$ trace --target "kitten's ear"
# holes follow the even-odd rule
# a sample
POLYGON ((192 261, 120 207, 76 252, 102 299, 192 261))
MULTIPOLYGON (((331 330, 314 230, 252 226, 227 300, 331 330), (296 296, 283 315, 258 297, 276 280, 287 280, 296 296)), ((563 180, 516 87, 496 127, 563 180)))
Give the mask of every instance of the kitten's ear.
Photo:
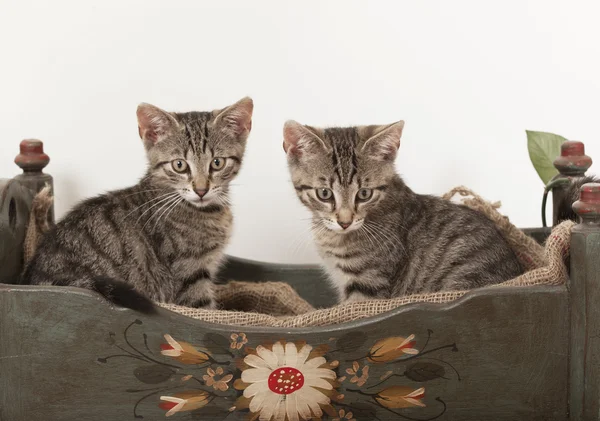
POLYGON ((283 131, 284 139, 283 146, 284 150, 288 155, 299 157, 305 152, 310 153, 329 151, 325 143, 321 138, 318 130, 314 128, 303 125, 293 120, 289 120, 284 125, 283 131))
POLYGON ((252 125, 253 101, 250 97, 245 97, 234 104, 221 110, 214 111, 213 114, 216 115, 213 125, 229 133, 240 140, 245 140, 248 136, 251 130, 252 125))
POLYGON ((178 128, 179 124, 173 115, 155 106, 145 103, 141 103, 137 109, 137 115, 139 134, 144 143, 146 149, 149 149, 157 143, 164 139, 169 133, 178 128))
POLYGON ((394 161, 400 145, 400 141, 404 125, 404 121, 399 121, 390 125, 378 126, 367 126, 361 128, 362 134, 367 140, 364 144, 361 150, 364 153, 377 160, 384 161, 394 161))

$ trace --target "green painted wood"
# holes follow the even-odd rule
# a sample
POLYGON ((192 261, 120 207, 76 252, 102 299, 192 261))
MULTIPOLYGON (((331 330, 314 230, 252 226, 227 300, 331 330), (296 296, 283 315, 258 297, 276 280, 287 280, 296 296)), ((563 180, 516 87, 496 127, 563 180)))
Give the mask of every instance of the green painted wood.
POLYGON ((159 408, 160 396, 173 396, 186 391, 213 399, 209 405, 192 411, 180 411, 168 419, 245 420, 248 414, 240 409, 228 412, 241 392, 232 386, 246 368, 241 363, 249 347, 265 346, 269 350, 276 341, 305 342, 315 349, 323 349, 326 370, 334 370, 336 378, 347 377, 336 388, 335 396, 345 394, 340 403, 332 403, 336 410, 352 411, 357 420, 439 419, 444 420, 565 420, 567 416, 569 314, 567 292, 565 287, 490 288, 473 292, 451 304, 411 304, 369 319, 332 327, 305 329, 251 328, 207 324, 163 310, 156 316, 145 317, 128 310, 110 308, 99 296, 83 290, 64 288, 1 285, 0 293, 0 419, 14 421, 135 420, 134 413, 145 420, 163 420, 167 409, 159 408), (223 369, 222 376, 232 374, 225 391, 217 391, 203 378, 210 375, 207 363, 185 364, 159 353, 166 333, 175 339, 206 348, 215 362, 211 364, 213 370, 223 369), (397 396, 400 392, 417 391, 425 388, 424 397, 418 399, 425 407, 411 406, 389 410, 377 404, 377 394, 397 396), (382 351, 376 342, 384 340, 397 346, 391 338, 409 338, 411 334, 416 336, 406 347, 422 351, 417 355, 399 353, 402 361, 394 361, 392 353, 382 351), (244 334, 248 342, 239 349, 231 349, 233 333, 244 334), (354 383, 352 371, 354 360, 359 364, 354 383), (368 378, 362 371, 366 363, 369 367, 368 378), (370 354, 378 363, 364 359, 370 354), (191 375, 196 379, 182 380, 191 375))
POLYGON ((22 269, 23 261, 23 245, 26 232, 25 232, 30 210, 32 200, 34 195, 33 191, 14 179, 0 181, 0 283, 12 283, 16 281, 22 269))
POLYGON ((574 204, 574 209, 582 219, 581 223, 574 227, 572 234, 571 251, 571 278, 568 284, 571 304, 570 382, 569 403, 571 420, 600 420, 600 309, 599 305, 600 301, 600 184, 590 184, 583 185, 582 190, 595 186, 594 197, 588 196, 587 201, 582 193, 582 199, 574 204))

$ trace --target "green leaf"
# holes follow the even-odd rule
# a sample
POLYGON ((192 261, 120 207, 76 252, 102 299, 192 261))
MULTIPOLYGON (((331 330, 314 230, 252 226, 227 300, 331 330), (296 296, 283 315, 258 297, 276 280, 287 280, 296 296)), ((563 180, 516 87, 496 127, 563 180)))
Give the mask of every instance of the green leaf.
POLYGON ((526 131, 527 136, 529 156, 534 167, 545 186, 558 172, 552 163, 560 154, 560 150, 561 144, 567 140, 563 137, 552 133, 531 131, 526 131))
POLYGON ((417 382, 424 382, 444 377, 445 373, 445 369, 441 365, 433 363, 421 362, 417 362, 408 367, 404 373, 405 376, 410 379, 417 382))

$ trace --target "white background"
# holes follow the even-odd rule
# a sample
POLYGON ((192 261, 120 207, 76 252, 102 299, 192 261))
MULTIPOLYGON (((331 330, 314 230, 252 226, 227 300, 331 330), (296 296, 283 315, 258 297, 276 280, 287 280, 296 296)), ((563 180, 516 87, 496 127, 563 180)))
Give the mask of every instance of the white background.
POLYGON ((77 201, 104 191, 134 184, 145 170, 145 156, 137 132, 135 108, 142 100, 172 111, 207 110, 223 107, 249 94, 255 101, 254 121, 245 164, 233 191, 236 226, 229 254, 277 262, 317 262, 308 231, 308 215, 294 196, 282 147, 282 122, 291 118, 310 125, 384 124, 404 118, 406 126, 396 168, 416 192, 441 194, 457 185, 467 185, 490 200, 502 200, 502 209, 518 226, 539 226, 542 184, 530 163, 526 146, 525 129, 555 132, 573 140, 585 141, 588 154, 600 162, 600 2, 501 1, 438 1, 184 1, 12 1, 0 0, 0 176, 10 177, 20 172, 12 162, 22 138, 41 138, 52 161, 46 170, 55 177, 56 209, 60 217, 77 201))

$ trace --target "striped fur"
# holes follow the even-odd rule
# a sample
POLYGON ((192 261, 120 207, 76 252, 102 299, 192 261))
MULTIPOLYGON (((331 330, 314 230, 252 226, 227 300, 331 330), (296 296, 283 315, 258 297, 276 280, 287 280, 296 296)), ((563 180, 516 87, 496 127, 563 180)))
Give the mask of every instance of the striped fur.
POLYGON ((223 257, 223 250, 230 237, 232 226, 232 215, 228 201, 229 184, 240 168, 250 127, 253 106, 251 99, 245 98, 232 106, 211 112, 168 113, 145 103, 138 108, 138 123, 149 161, 148 171, 137 185, 89 199, 78 205, 45 235, 23 276, 24 283, 82 287, 97 291, 113 302, 140 310, 150 309, 149 300, 198 307, 214 307, 212 284, 223 257), (217 171, 210 165, 218 157, 225 162, 217 171), (183 160, 185 171, 178 172, 175 165, 183 160), (209 190, 202 198, 195 189, 209 190))
POLYGON ((573 211, 572 206, 580 197, 580 191, 582 186, 587 183, 600 183, 600 178, 593 176, 583 176, 579 177, 575 177, 571 178, 571 182, 568 186, 562 200, 558 205, 557 210, 557 222, 559 223, 565 220, 572 220, 577 222, 579 219, 576 213, 573 211))
POLYGON ((408 294, 472 288, 503 282, 520 274, 522 270, 516 256, 491 221, 476 211, 432 196, 417 194, 407 187, 395 170, 394 163, 403 127, 403 122, 382 126, 319 129, 288 121, 284 128, 284 146, 293 183, 300 201, 313 213, 313 234, 328 275, 339 294, 340 301, 356 301, 373 298, 389 298, 408 294), (333 194, 330 200, 319 199, 319 189, 329 189, 333 194), (361 189, 367 189, 364 195, 373 194, 366 200, 360 200, 361 189))

